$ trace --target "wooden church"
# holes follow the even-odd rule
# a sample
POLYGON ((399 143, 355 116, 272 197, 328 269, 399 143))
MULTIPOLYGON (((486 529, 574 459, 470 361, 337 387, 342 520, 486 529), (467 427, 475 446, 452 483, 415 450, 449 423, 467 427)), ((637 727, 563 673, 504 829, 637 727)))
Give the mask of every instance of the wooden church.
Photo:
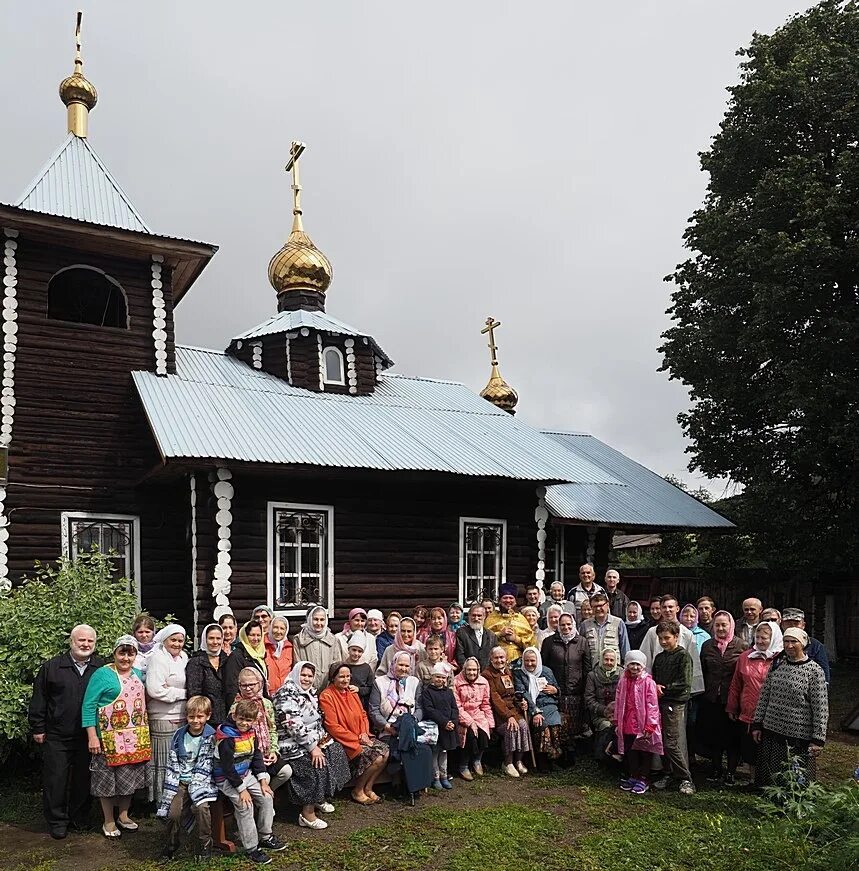
POLYGON ((0 204, 0 238, 3 244, 3 377, 0 398, 0 584, 7 589, 38 560, 49 561, 96 547, 114 553, 117 575, 131 578, 143 607, 156 613, 173 612, 190 628, 232 609, 241 616, 261 601, 293 619, 317 601, 339 616, 355 605, 383 607, 493 597, 502 581, 577 584, 577 567, 587 559, 604 569, 613 530, 731 529, 729 521, 591 435, 536 430, 514 418, 517 396, 498 373, 492 320, 486 325, 492 353, 490 382, 479 396, 460 383, 397 375, 379 337, 349 326, 325 311, 333 268, 303 229, 299 176, 300 142, 292 145, 294 221, 286 243, 271 259, 268 273, 277 313, 259 326, 240 325, 225 351, 176 345, 173 313, 217 251, 217 246, 159 235, 147 225, 88 140, 88 115, 97 102, 96 89, 83 73, 79 28, 74 71, 59 87, 68 115, 68 136, 14 205, 0 204))

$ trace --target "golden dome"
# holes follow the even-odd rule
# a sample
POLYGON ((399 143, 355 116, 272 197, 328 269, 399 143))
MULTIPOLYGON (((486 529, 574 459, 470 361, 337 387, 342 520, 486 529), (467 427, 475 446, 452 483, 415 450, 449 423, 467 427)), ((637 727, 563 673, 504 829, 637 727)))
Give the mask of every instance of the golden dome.
POLYGON ((333 271, 329 260, 314 244, 310 238, 304 231, 300 214, 295 214, 292 230, 284 246, 271 258, 268 268, 269 281, 278 295, 292 291, 314 291, 324 295, 333 278, 333 271))
POLYGON ((64 104, 68 106, 72 103, 81 103, 89 110, 93 109, 97 102, 98 96, 95 86, 80 72, 76 69, 74 73, 63 80, 59 88, 59 94, 64 104))
POLYGON ((497 407, 511 414, 515 414, 515 408, 518 402, 518 394, 503 378, 500 374, 497 364, 493 364, 490 378, 485 388, 481 391, 480 396, 493 404, 497 407))

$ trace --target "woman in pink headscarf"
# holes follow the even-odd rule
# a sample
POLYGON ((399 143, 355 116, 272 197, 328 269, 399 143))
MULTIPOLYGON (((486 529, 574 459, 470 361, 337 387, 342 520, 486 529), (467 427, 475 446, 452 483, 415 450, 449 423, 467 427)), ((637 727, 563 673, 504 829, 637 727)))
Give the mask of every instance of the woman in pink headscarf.
POLYGON ((447 661, 456 668, 458 668, 455 658, 456 636, 448 627, 448 615, 442 607, 435 607, 430 610, 426 623, 418 630, 418 638, 425 646, 430 637, 439 637, 443 644, 447 661))
POLYGON ((729 717, 726 710, 730 688, 739 658, 747 646, 743 640, 735 636, 735 620, 729 612, 721 610, 715 613, 712 623, 713 637, 702 645, 700 657, 705 687, 698 714, 698 738, 702 752, 712 759, 712 771, 707 780, 714 781, 724 781, 725 786, 732 786, 740 756, 741 728, 729 717), (723 768, 723 758, 727 755, 727 772, 723 768))

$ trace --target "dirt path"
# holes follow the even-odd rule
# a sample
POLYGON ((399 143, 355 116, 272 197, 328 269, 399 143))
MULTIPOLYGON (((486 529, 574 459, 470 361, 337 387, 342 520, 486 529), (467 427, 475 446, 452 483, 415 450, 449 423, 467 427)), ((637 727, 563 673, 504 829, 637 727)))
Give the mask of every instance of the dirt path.
MULTIPOLYGON (((547 810, 576 800, 579 793, 576 788, 553 777, 527 777, 517 781, 490 775, 470 784, 457 779, 453 790, 439 794, 431 790, 419 798, 415 808, 399 798, 388 795, 383 803, 370 807, 362 807, 346 799, 337 799, 335 813, 328 818, 331 826, 325 831, 311 831, 297 827, 297 810, 282 799, 278 800, 275 833, 290 844, 308 840, 334 843, 353 833, 370 827, 395 826, 398 821, 406 821, 418 811, 434 808, 466 812, 513 801, 526 805, 538 805, 547 810)), ((87 871, 139 869, 156 863, 163 846, 164 827, 156 818, 139 818, 140 830, 110 842, 97 831, 85 834, 70 834, 64 841, 54 841, 45 832, 41 820, 27 825, 0 824, 0 854, 4 871, 87 871)), ((191 859, 182 849, 182 858, 191 859)))

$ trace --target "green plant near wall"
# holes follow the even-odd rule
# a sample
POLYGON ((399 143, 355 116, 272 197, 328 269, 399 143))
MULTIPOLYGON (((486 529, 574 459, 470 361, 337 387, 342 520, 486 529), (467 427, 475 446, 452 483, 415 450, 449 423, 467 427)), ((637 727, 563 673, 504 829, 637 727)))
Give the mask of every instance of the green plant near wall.
POLYGON ((129 581, 112 577, 113 565, 108 557, 95 550, 78 556, 76 560, 63 559, 53 566, 36 564, 34 575, 0 598, 0 761, 5 760, 14 748, 25 748, 28 733, 27 710, 32 691, 32 681, 42 662, 68 649, 69 630, 76 624, 88 622, 98 633, 97 652, 108 658, 115 638, 128 632, 138 608, 136 597, 129 589, 129 581))

